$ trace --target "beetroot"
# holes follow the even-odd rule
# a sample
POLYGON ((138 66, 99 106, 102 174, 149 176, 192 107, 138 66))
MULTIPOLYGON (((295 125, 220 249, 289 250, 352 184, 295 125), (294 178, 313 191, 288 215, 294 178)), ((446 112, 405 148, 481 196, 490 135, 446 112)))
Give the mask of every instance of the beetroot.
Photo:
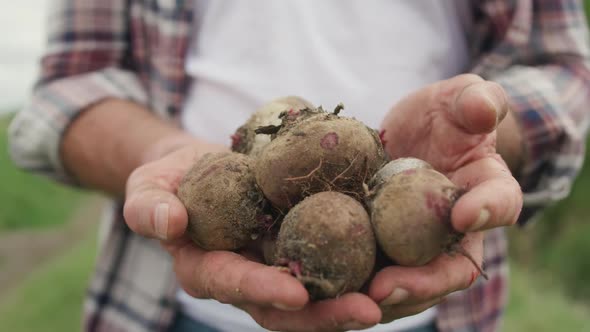
POLYGON ((255 173, 257 182, 264 194, 277 208, 285 210, 295 205, 305 197, 323 191, 336 191, 350 195, 360 200, 364 196, 363 184, 371 178, 384 162, 384 152, 377 133, 357 120, 346 118, 318 109, 316 114, 285 122, 276 131, 276 136, 263 150, 256 162, 255 173))
POLYGON ((427 169, 410 169, 402 172, 392 177, 378 189, 376 195, 371 202, 371 220, 379 243, 384 252, 398 264, 406 266, 419 266, 427 263, 461 238, 460 234, 454 232, 450 223, 450 214, 451 208, 461 191, 455 186, 443 175, 433 170, 427 169))
POLYGON ((426 264, 442 253, 459 253, 464 255, 485 275, 473 259, 459 244, 465 235, 454 230, 450 220, 452 207, 458 198, 463 194, 463 190, 456 186, 442 174, 434 170, 426 162, 406 161, 392 161, 398 165, 385 167, 386 171, 380 174, 372 181, 375 185, 372 189, 369 204, 371 212, 371 220, 379 245, 386 255, 399 265, 408 266, 420 266, 426 264), (414 164, 415 167, 399 167, 403 164, 409 165, 414 164), (389 177, 383 175, 391 172, 389 177))
POLYGON ((388 181, 390 177, 400 173, 407 170, 421 168, 432 169, 432 166, 426 162, 420 159, 414 158, 399 158, 385 164, 381 169, 377 171, 369 183, 370 188, 374 188, 388 181))
POLYGON ((359 290, 371 274, 375 261, 376 245, 368 214, 360 203, 346 195, 335 192, 323 192, 308 197, 288 212, 281 226, 276 244, 275 263, 285 267, 302 282, 307 289, 312 300, 316 300, 336 297, 346 292, 359 290))
POLYGON ((189 220, 187 231, 188 236, 197 244, 206 250, 231 250, 240 248, 264 232, 273 218, 266 212, 267 205, 262 193, 258 188, 251 168, 253 162, 248 156, 236 153, 217 153, 207 155, 200 159, 186 175, 178 189, 178 196, 187 209, 189 220))
POLYGON ((257 134, 256 130, 262 127, 276 126, 281 125, 283 116, 280 114, 290 114, 291 117, 302 112, 307 109, 314 109, 313 105, 303 98, 295 96, 289 96, 276 99, 264 105, 260 108, 250 117, 246 123, 239 128, 232 137, 232 151, 243 153, 251 156, 255 156, 259 155, 263 147, 271 141, 270 135, 257 134))

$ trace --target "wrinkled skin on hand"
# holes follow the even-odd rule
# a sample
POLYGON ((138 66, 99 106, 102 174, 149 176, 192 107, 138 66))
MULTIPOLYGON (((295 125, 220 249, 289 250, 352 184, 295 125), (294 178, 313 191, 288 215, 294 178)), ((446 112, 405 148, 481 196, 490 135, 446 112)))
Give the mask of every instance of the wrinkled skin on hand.
MULTIPOLYGON (((124 213, 126 221, 132 230, 143 236, 160 239, 163 246, 173 258, 175 273, 182 288, 195 298, 210 298, 239 307, 246 311, 262 326, 271 330, 294 331, 333 331, 368 328, 381 321, 386 322, 423 311, 439 302, 448 293, 468 287, 475 278, 473 266, 465 257, 441 255, 425 266, 412 268, 396 266, 387 267, 378 272, 370 284, 368 294, 350 293, 336 299, 310 303, 306 290, 296 278, 275 268, 264 265, 260 253, 254 250, 245 249, 239 252, 217 251, 206 251, 191 243, 184 234, 187 223, 186 210, 175 194, 181 179, 195 160, 205 152, 225 150, 217 146, 210 146, 197 150, 189 145, 156 155, 147 163, 134 171, 128 180, 124 213)), ((454 206, 451 217, 455 230, 468 233, 461 244, 481 264, 483 249, 483 230, 514 224, 522 206, 520 187, 495 149, 496 133, 495 129, 508 110, 507 97, 500 86, 473 75, 462 75, 426 87, 409 96, 396 105, 384 120, 382 137, 386 142, 386 151, 394 158, 410 156, 424 159, 447 176, 457 185, 469 190, 454 206)))
MULTIPOLYGON (((381 136, 392 159, 403 157, 414 157, 425 160, 437 170, 445 174, 455 184, 468 191, 456 203, 451 212, 451 223, 457 231, 467 233, 461 245, 481 265, 483 254, 483 231, 497 227, 508 226, 515 223, 522 207, 522 194, 518 183, 496 150, 496 129, 509 110, 508 98, 500 85, 483 79, 475 75, 460 75, 448 80, 435 83, 408 96, 395 105, 383 122, 381 136)), ((449 293, 468 288, 479 274, 470 261, 461 255, 450 256, 442 254, 426 265, 418 267, 389 266, 378 272, 370 285, 369 294, 380 306, 383 312, 382 323, 421 312, 437 304, 449 293)))
MULTIPOLYGON (((186 210, 175 194, 181 179, 196 159, 203 155, 196 152, 195 147, 183 147, 159 157, 135 170, 128 180, 124 213, 127 224, 135 232, 144 236, 161 240, 163 246, 174 259, 174 270, 181 287, 193 297, 205 299, 215 299, 221 302, 234 305, 246 311, 262 326, 270 330, 293 331, 333 331, 365 328, 377 324, 381 319, 381 312, 377 304, 366 295, 358 293, 349 293, 339 298, 310 303, 307 291, 297 279, 275 267, 264 265, 261 253, 257 250, 245 249, 239 252, 221 251, 206 251, 193 244, 184 234, 188 220, 186 210)), ((223 150, 216 147, 212 147, 206 152, 223 150)))

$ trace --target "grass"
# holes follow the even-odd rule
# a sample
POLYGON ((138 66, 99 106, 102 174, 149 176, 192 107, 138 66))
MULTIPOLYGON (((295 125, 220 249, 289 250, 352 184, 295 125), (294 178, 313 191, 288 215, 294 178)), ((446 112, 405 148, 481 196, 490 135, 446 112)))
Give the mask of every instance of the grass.
POLYGON ((49 260, 35 271, 16 288, 4 296, 0 306, 0 330, 16 332, 45 331, 79 331, 81 326, 82 302, 87 282, 94 264, 96 249, 96 237, 93 232, 89 232, 86 239, 82 239, 63 255, 49 260))
MULTIPOLYGON (((88 238, 74 243, 74 247, 62 256, 49 258, 44 265, 38 267, 14 289, 5 294, 1 294, 0 311, 0 331, 80 331, 82 301, 85 287, 93 265, 96 249, 95 232, 88 232, 88 238)), ((0 120, 0 191, 0 236, 5 232, 18 229, 38 229, 46 227, 63 227, 85 195, 78 191, 61 186, 47 179, 18 170, 8 158, 6 130, 11 117, 3 116, 0 120)), ((4 260, 0 256, 0 272, 5 267, 4 260)))
MULTIPOLYGON (((590 204, 588 204, 590 195, 590 161, 587 161, 576 181, 568 198, 546 210, 542 218, 523 230, 511 229, 511 255, 518 264, 527 266, 538 274, 550 274, 557 283, 562 284, 568 295, 577 300, 584 300, 590 305, 590 255, 590 204)), ((586 155, 590 157, 590 140, 588 143, 586 155)))
POLYGON ((566 331, 575 332, 590 331, 590 308, 580 304, 573 303, 571 299, 567 298, 556 284, 536 278, 534 271, 528 271, 512 263, 511 272, 511 293, 505 318, 503 331, 508 332, 533 331, 538 332, 547 332, 566 331))
POLYGON ((2 205, 0 212, 0 232, 23 228, 55 226, 64 223, 70 215, 73 207, 79 202, 82 194, 78 191, 60 186, 47 179, 37 176, 33 176, 17 169, 10 161, 7 152, 7 139, 5 133, 10 117, 1 117, 0 122, 0 184, 0 201, 2 205))
MULTIPOLYGON (((511 233, 511 247, 515 257, 512 261, 509 304, 506 312, 503 332, 533 331, 540 332, 567 331, 590 331, 590 306, 573 301, 572 297, 580 296, 590 298, 590 281, 586 276, 590 276, 590 225, 587 221, 590 214, 590 165, 586 165, 569 198, 563 202, 547 210, 543 219, 529 229, 511 233)), ((18 332, 41 331, 80 331, 82 303, 87 283, 94 264, 96 252, 95 232, 89 232, 86 238, 75 243, 71 249, 57 257, 50 258, 7 294, 3 294, 0 303, 0 330, 18 332)), ((4 132, 10 119, 0 117, 0 180, 3 185, 0 189, 0 232, 19 228, 60 227, 64 224, 81 198, 80 192, 56 185, 48 180, 18 171, 8 160, 6 148, 7 144, 4 132)), ((3 263, 0 259, 0 272, 3 263)))
MULTIPOLYGON (((17 332, 40 331, 76 331, 80 329, 82 303, 87 281, 90 275, 95 257, 95 237, 91 231, 87 238, 80 241, 65 254, 48 261, 27 279, 5 296, 0 305, 0 326, 2 330, 17 332)), ((573 303, 554 284, 550 285, 535 277, 534 273, 513 264, 511 270, 511 294, 503 331, 508 332, 533 331, 540 332, 569 331, 590 331, 590 308, 573 303)))

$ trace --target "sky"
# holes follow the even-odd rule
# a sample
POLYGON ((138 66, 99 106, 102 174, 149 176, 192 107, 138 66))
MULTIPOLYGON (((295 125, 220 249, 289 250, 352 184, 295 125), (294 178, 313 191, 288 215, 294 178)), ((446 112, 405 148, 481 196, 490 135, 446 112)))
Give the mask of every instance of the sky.
POLYGON ((46 10, 51 0, 0 0, 0 49, 0 113, 17 109, 25 103, 36 77, 39 57, 43 49, 45 37, 44 33, 46 18, 46 10))

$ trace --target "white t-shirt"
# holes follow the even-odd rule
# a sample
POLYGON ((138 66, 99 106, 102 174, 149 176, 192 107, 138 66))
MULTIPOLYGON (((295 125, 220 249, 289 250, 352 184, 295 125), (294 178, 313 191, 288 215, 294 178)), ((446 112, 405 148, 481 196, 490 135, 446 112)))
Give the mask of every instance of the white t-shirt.
MULTIPOLYGON (((377 129, 383 117, 395 102, 409 93, 428 84, 466 71, 469 60, 465 36, 470 22, 467 13, 467 0, 432 0, 410 1, 377 0, 371 1, 349 0, 260 0, 250 1, 228 0, 196 0, 195 32, 186 62, 186 69, 193 80, 182 114, 182 123, 186 130, 210 141, 229 145, 229 136, 263 103, 280 96, 299 95, 330 110, 341 101, 346 105, 342 115, 356 118, 377 129)), ((179 290, 178 297, 185 313, 195 319, 224 331, 263 331, 251 317, 237 308, 211 300, 196 300, 179 290)), ((397 331, 427 324, 435 318, 436 307, 421 314, 374 327, 366 331, 397 331)))

